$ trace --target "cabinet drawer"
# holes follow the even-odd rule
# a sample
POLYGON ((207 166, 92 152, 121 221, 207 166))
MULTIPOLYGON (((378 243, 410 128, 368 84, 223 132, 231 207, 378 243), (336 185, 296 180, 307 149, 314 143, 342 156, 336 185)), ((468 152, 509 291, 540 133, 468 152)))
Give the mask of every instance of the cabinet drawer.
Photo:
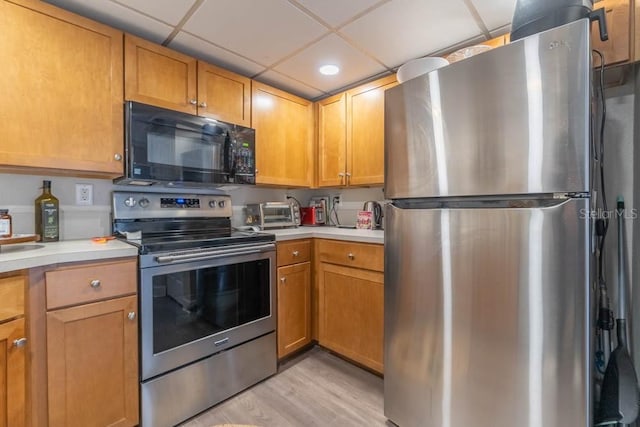
POLYGON ((311 245, 310 240, 296 240, 294 241, 277 243, 277 266, 288 265, 310 261, 311 253, 311 245))
POLYGON ((25 280, 24 276, 17 275, 8 277, 0 278, 0 322, 23 315, 24 313, 24 291, 25 280))
POLYGON ((318 257, 321 262, 325 262, 359 268, 382 272, 384 269, 384 246, 376 244, 368 244, 327 240, 320 240, 318 243, 318 257))
POLYGON ((136 293, 137 289, 137 259, 125 261, 84 265, 80 267, 69 267, 45 273, 47 309, 50 309, 84 303, 136 293))

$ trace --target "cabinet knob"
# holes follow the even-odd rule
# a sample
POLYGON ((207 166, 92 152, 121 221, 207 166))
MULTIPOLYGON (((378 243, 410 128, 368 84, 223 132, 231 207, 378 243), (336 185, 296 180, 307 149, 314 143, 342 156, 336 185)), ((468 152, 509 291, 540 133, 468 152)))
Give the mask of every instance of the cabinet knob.
POLYGON ((122 155, 118 153, 114 154, 114 159, 117 161, 121 161, 122 159, 122 155))
POLYGON ((281 277, 280 280, 283 284, 286 282, 286 277, 281 277))
POLYGON ((90 285, 90 286, 95 289, 100 287, 101 285, 101 281, 99 279, 98 279, 91 280, 90 285))
POLYGON ((195 99, 190 99, 189 102, 192 105, 197 105, 197 100, 195 99))
POLYGON ((348 255, 347 255, 350 260, 354 260, 355 259, 355 255, 352 253, 348 253, 348 255))
POLYGON ((292 255, 295 257, 299 256, 299 251, 296 250, 292 252, 292 255))
POLYGON ((199 105, 199 107, 204 108, 208 107, 207 106, 207 103, 205 102, 201 102, 199 105))
POLYGON ((24 338, 17 339, 13 341, 13 346, 17 348, 20 348, 25 346, 27 342, 27 338, 23 337, 24 338))
POLYGON ((129 320, 134 320, 136 317, 136 313, 134 312, 129 312, 127 317, 128 317, 129 320))
POLYGON ((338 176, 342 178, 343 177, 346 175, 342 172, 341 172, 337 174, 339 175, 338 176))

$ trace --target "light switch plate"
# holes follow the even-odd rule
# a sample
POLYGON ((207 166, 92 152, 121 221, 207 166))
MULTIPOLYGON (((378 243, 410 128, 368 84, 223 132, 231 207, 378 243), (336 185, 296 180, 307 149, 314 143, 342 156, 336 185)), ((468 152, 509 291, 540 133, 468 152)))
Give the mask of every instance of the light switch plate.
POLYGON ((76 183, 76 205, 93 205, 93 184, 88 184, 76 183))

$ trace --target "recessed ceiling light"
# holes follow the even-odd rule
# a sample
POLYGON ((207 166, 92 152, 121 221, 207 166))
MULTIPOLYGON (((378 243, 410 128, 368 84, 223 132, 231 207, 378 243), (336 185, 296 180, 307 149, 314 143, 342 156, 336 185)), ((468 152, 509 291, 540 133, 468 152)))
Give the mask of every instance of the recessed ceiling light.
POLYGON ((334 75, 338 74, 340 70, 338 66, 334 65, 324 65, 319 68, 319 72, 324 75, 334 75))

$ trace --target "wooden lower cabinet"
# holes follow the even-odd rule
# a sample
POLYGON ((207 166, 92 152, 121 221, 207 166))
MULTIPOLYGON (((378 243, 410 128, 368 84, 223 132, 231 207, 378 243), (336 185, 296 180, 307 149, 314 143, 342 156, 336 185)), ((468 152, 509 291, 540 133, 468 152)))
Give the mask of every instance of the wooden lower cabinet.
POLYGON ((315 263, 317 287, 318 341, 323 346, 377 372, 383 373, 384 288, 384 250, 382 245, 329 240, 317 240, 315 248, 315 263))
POLYGON ((311 342, 311 304, 310 300, 311 288, 311 262, 305 262, 278 268, 278 332, 277 336, 278 358, 281 358, 303 347, 311 342))
POLYGON ((26 415, 26 361, 28 349, 25 328, 25 295, 27 279, 21 272, 0 274, 0 427, 22 427, 27 424, 26 415))
POLYGON ((97 426, 135 426, 139 423, 138 407, 138 349, 137 296, 128 296, 110 300, 81 305, 48 312, 46 316, 47 326, 48 398, 49 426, 97 426))
POLYGON ((320 299, 319 304, 319 343, 324 346, 378 372, 383 373, 383 323, 384 277, 383 273, 321 262, 318 273, 320 299))
POLYGON ((25 425, 25 409, 26 387, 25 364, 26 352, 25 341, 18 341, 25 338, 25 324, 24 317, 0 324, 0 427, 20 427, 25 425))
POLYGON ((278 358, 282 358, 304 347, 312 341, 311 323, 312 319, 311 302, 311 271, 312 245, 309 239, 296 240, 277 243, 277 318, 278 322, 277 337, 278 358))

